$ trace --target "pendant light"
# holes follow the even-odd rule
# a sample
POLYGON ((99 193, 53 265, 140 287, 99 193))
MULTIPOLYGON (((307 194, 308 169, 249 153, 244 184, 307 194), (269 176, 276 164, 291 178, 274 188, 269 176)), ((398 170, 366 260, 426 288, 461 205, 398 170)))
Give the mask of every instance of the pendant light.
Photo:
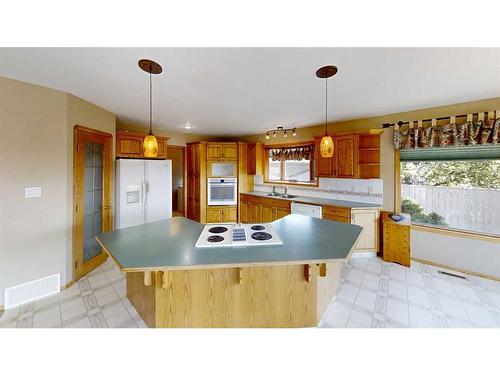
POLYGON ((326 158, 333 157, 334 151, 334 144, 332 138, 328 134, 327 124, 328 118, 328 78, 336 74, 338 70, 336 66, 331 65, 329 66, 325 66, 317 70, 316 75, 318 78, 325 79, 325 133, 321 140, 320 145, 320 153, 322 157, 326 158))
POLYGON ((144 138, 143 145, 143 153, 144 157, 153 158, 157 157, 158 153, 158 143, 157 138, 153 135, 152 128, 152 74, 160 74, 162 71, 162 67, 157 63, 151 60, 145 59, 141 59, 138 63, 139 67, 144 71, 149 73, 149 131, 148 135, 144 138))

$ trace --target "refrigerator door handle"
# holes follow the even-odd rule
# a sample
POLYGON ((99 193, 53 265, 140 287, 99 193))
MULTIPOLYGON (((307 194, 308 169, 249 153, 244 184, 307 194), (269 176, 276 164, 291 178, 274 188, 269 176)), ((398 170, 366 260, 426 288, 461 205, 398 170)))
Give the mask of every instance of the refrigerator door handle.
POLYGON ((143 223, 146 223, 146 213, 147 195, 147 182, 148 181, 144 180, 142 182, 142 192, 143 202, 142 209, 143 223))

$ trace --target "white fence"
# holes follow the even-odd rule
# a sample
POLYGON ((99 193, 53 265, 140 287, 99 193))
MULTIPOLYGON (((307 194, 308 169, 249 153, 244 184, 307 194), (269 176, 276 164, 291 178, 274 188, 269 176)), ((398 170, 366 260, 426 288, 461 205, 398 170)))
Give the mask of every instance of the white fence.
POLYGON ((500 234, 500 190, 486 189, 477 189, 455 188, 432 186, 409 185, 401 184, 401 193, 402 197, 410 198, 418 202, 424 209, 425 213, 435 212, 444 217, 449 227, 453 228, 466 229, 479 232, 496 233, 500 234))

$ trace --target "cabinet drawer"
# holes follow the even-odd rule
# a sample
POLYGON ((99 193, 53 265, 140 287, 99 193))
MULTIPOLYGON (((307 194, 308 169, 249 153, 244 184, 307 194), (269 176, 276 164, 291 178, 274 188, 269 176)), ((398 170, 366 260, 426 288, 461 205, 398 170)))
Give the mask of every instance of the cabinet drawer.
POLYGON ((323 206, 323 213, 325 214, 339 216, 344 216, 350 218, 351 211, 350 208, 341 207, 329 206, 323 206))
POLYGON ((291 204, 291 202, 286 200, 281 199, 265 198, 260 198, 261 203, 267 205, 269 205, 280 208, 290 208, 291 204))
POLYGON ((253 203, 260 204, 261 201, 259 197, 245 194, 240 194, 240 199, 241 201, 253 203))
POLYGON ((346 216, 342 216, 336 215, 326 214, 324 212, 322 218, 326 220, 330 220, 340 222, 346 223, 350 224, 351 222, 350 217, 346 216))

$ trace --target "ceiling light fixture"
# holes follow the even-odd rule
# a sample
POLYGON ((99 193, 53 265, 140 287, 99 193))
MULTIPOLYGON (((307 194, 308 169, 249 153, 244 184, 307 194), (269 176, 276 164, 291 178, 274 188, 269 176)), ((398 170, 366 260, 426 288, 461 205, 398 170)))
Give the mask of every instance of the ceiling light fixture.
POLYGON ((329 78, 336 74, 338 70, 336 66, 331 65, 329 66, 325 66, 321 68, 316 71, 316 75, 318 78, 325 79, 325 133, 321 140, 320 145, 320 152, 321 156, 326 158, 333 157, 334 151, 334 146, 332 138, 328 134, 328 128, 327 130, 328 122, 328 78, 329 78))
POLYGON ((184 126, 184 129, 188 129, 186 130, 192 129, 192 125, 188 123, 187 122, 184 126))
POLYGON ((162 73, 162 67, 157 63, 151 60, 145 59, 141 59, 138 63, 139 67, 144 71, 149 73, 149 131, 148 135, 144 138, 143 145, 143 153, 145 157, 155 158, 158 154, 158 143, 157 138, 153 135, 152 128, 152 74, 158 74, 162 73))
POLYGON ((270 139, 270 135, 272 134, 272 138, 276 138, 278 133, 283 133, 283 137, 287 138, 290 132, 293 135, 291 136, 296 136, 296 128, 284 128, 283 126, 279 126, 275 128, 277 129, 272 129, 267 131, 265 137, 266 139, 270 139))

